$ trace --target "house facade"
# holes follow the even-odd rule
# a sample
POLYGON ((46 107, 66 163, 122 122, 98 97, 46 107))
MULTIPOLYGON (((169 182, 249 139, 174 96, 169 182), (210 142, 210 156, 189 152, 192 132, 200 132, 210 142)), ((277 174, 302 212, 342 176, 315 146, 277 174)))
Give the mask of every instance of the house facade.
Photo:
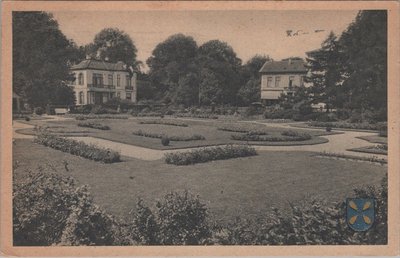
POLYGON ((289 94, 293 94, 295 87, 304 86, 304 78, 307 74, 307 70, 305 61, 300 58, 291 58, 287 59, 283 59, 282 61, 267 61, 260 70, 261 78, 261 99, 263 103, 267 105, 271 105, 277 103, 279 98, 282 93, 289 94))
POLYGON ((87 59, 71 67, 71 73, 73 73, 75 79, 67 85, 71 86, 74 90, 76 98, 76 105, 101 104, 106 102, 113 98, 118 97, 121 99, 128 100, 135 103, 137 99, 137 73, 130 73, 126 65, 122 62, 113 63, 101 60, 87 59))

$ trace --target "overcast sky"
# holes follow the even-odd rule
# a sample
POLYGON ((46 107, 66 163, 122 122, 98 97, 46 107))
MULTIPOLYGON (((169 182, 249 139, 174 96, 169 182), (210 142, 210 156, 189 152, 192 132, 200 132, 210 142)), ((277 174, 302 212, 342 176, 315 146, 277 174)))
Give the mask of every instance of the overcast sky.
POLYGON ((138 50, 138 59, 145 62, 157 44, 165 40, 168 36, 178 33, 192 36, 199 45, 209 40, 218 39, 226 42, 233 47, 239 58, 245 62, 256 54, 265 54, 277 60, 292 56, 306 57, 304 52, 318 48, 331 30, 340 35, 354 19, 358 11, 245 11, 157 11, 101 12, 97 11, 89 12, 52 12, 59 23, 60 28, 67 37, 74 40, 79 46, 93 41, 95 34, 105 27, 117 27, 130 35, 138 50), (287 37, 287 30, 300 31, 298 36, 287 37), (317 30, 325 30, 320 32, 314 32, 317 30))

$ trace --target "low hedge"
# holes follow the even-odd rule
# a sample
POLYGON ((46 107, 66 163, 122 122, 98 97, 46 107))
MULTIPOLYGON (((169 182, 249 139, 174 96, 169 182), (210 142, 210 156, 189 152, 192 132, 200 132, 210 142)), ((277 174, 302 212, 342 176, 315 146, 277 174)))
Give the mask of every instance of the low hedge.
POLYGON ((231 135, 231 139, 235 140, 244 141, 256 141, 277 142, 284 142, 299 141, 303 141, 310 140, 311 136, 306 134, 302 135, 294 136, 267 136, 247 134, 233 134, 235 135, 231 135))
POLYGON ((177 117, 189 118, 193 118, 210 119, 218 119, 218 116, 216 115, 204 113, 205 114, 201 114, 185 113, 178 113, 174 115, 177 117))
POLYGON ((381 129, 386 126, 386 123, 375 124, 365 123, 359 123, 339 122, 323 122, 313 121, 309 123, 309 126, 320 127, 324 127, 324 128, 328 127, 335 128, 352 129, 371 130, 380 130, 385 131, 381 129))
POLYGON ((34 142, 41 144, 48 147, 78 156, 88 159, 96 161, 100 161, 106 163, 112 163, 120 161, 120 156, 119 152, 113 151, 109 149, 100 148, 94 145, 89 145, 83 142, 56 136, 47 133, 41 132, 35 137, 34 142))
POLYGON ((205 137, 201 135, 195 134, 191 136, 169 136, 164 134, 152 133, 147 132, 140 130, 136 130, 138 131, 134 131, 132 134, 145 137, 152 138, 157 138, 161 139, 166 137, 167 138, 171 141, 186 141, 201 140, 205 140, 205 137))
POLYGON ((95 119, 128 119, 128 117, 127 116, 113 115, 80 115, 75 117, 76 120, 80 120, 95 119))
POLYGON ((106 125, 103 125, 98 123, 86 122, 82 122, 78 123, 79 128, 80 127, 84 127, 97 129, 102 130, 110 130, 110 127, 106 125))
POLYGON ((222 160, 234 158, 252 156, 257 155, 256 150, 252 147, 245 145, 227 145, 225 146, 209 147, 197 149, 185 152, 167 153, 165 155, 165 161, 167 164, 182 165, 187 165, 207 162, 215 160, 222 160))
POLYGON ((267 135, 268 133, 266 129, 253 128, 249 128, 249 126, 230 125, 224 125, 218 127, 218 130, 225 131, 233 132, 246 133, 250 135, 267 135))
POLYGON ((135 117, 161 117, 164 115, 160 112, 132 112, 131 115, 135 117))
POLYGON ((167 120, 160 119, 158 120, 142 120, 137 122, 140 124, 156 124, 169 125, 173 126, 188 127, 188 124, 181 122, 177 121, 167 120))

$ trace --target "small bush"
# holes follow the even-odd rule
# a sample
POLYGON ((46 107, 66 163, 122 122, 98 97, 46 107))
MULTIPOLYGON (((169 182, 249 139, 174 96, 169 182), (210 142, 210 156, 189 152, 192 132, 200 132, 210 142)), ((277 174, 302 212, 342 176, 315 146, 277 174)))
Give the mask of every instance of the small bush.
POLYGON ((30 119, 27 115, 25 118, 25 122, 26 120, 27 122, 31 120, 30 119))
POLYGON ((17 246, 39 246, 62 245, 117 245, 121 243, 121 239, 116 221, 97 207, 93 202, 88 190, 87 186, 77 187, 73 178, 69 177, 62 177, 49 171, 43 171, 41 167, 37 172, 28 171, 22 182, 14 183, 13 188, 13 244, 17 246))
POLYGON ((116 152, 109 149, 100 148, 94 145, 89 145, 83 142, 56 136, 55 135, 51 135, 46 132, 39 132, 39 133, 34 140, 35 142, 54 149, 69 153, 73 155, 79 156, 85 158, 96 161, 100 161, 106 163, 112 163, 120 161, 120 153, 116 152))
POLYGON ((110 130, 110 127, 106 125, 103 125, 98 123, 84 122, 80 122, 82 123, 78 123, 79 128, 80 127, 84 127, 97 129, 102 130, 110 130))
POLYGON ((187 165, 206 162, 216 160, 222 160, 240 157, 245 157, 250 156, 257 155, 256 150, 252 147, 244 145, 225 145, 227 146, 210 147, 197 149, 185 152, 169 153, 165 153, 165 160, 167 164, 182 165, 187 165))
POLYGON ((42 115, 46 112, 45 111, 42 107, 38 107, 34 108, 34 113, 37 115, 42 115))
POLYGON ((246 141, 256 141, 277 142, 281 142, 302 141, 311 140, 312 136, 306 133, 300 133, 289 131, 287 131, 282 133, 282 137, 276 136, 267 136, 247 134, 238 135, 240 134, 232 135, 231 134, 231 139, 235 140, 246 141))
POLYGON ((327 128, 326 126, 326 132, 331 132, 332 130, 332 128, 328 126, 327 128))
POLYGON ((163 146, 168 146, 170 141, 168 137, 167 136, 163 136, 161 139, 161 142, 163 146))

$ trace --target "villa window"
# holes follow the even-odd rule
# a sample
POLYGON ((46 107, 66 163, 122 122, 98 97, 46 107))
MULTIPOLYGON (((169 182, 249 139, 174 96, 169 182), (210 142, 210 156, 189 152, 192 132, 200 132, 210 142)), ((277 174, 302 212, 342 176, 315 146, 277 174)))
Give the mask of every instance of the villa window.
POLYGON ((108 76, 108 84, 109 86, 113 86, 113 75, 111 74, 109 75, 108 76))
POLYGON ((93 76, 93 86, 103 86, 103 75, 101 74, 94 73, 93 76))
POLYGON ((289 88, 290 88, 294 86, 294 76, 289 76, 289 86, 288 84, 289 88))
POLYGON ((84 104, 84 94, 81 90, 81 92, 79 92, 79 104, 84 104))
POLYGON ((84 78, 83 73, 79 73, 78 77, 78 81, 79 85, 83 85, 84 83, 84 78))
POLYGON ((275 79, 275 87, 279 87, 280 86, 280 82, 281 78, 280 76, 276 76, 275 79))
POLYGON ((130 76, 128 75, 126 75, 126 86, 129 87, 131 86, 130 76))
POLYGON ((117 78, 117 87, 121 86, 120 85, 120 76, 118 73, 117 78))
POLYGON ((272 77, 267 77, 267 87, 272 87, 272 83, 273 79, 272 77))
POLYGON ((131 96, 132 98, 131 94, 132 93, 126 93, 126 99, 131 100, 131 96))

